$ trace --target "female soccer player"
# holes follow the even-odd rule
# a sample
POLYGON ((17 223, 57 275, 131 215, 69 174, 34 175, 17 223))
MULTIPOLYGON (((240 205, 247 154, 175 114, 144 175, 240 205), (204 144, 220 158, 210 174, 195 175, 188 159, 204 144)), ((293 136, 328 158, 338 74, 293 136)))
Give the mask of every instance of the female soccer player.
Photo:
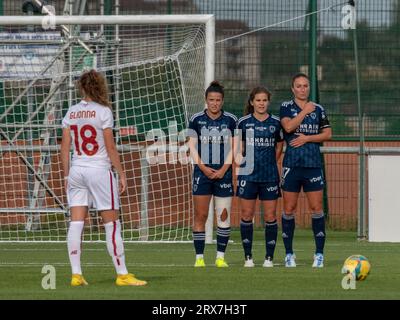
POLYGON ((295 267, 296 264, 292 246, 295 224, 294 214, 297 206, 299 194, 302 188, 306 195, 312 214, 312 226, 316 247, 314 258, 313 267, 320 268, 324 266, 324 259, 323 252, 325 240, 325 222, 323 208, 323 189, 325 184, 322 167, 320 149, 320 143, 331 139, 332 133, 329 122, 323 107, 308 100, 310 91, 310 83, 307 75, 300 73, 292 77, 292 91, 294 96, 293 100, 282 103, 280 110, 280 118, 287 147, 283 162, 281 186, 283 191, 284 209, 282 217, 282 236, 286 251, 285 263, 286 267, 295 267))
POLYGON ((105 227, 107 247, 117 273, 116 284, 120 286, 130 285, 135 286, 141 286, 146 285, 146 281, 138 280, 126 270, 123 241, 121 235, 121 225, 118 218, 119 202, 118 189, 115 176, 111 170, 112 165, 119 175, 119 190, 122 194, 126 188, 126 178, 119 160, 119 155, 114 142, 113 133, 113 116, 108 98, 108 90, 105 78, 95 70, 91 70, 80 77, 78 84, 83 98, 81 102, 70 107, 62 122, 63 126, 63 131, 61 149, 61 155, 68 201, 71 213, 71 220, 67 237, 69 257, 72 269, 71 286, 80 286, 88 284, 82 275, 80 259, 81 253, 81 237, 84 226, 84 220, 88 213, 88 207, 93 202, 96 208, 100 213, 105 227), (69 161, 69 154, 71 143, 74 149, 71 167, 69 161))
POLYGON ((245 109, 245 116, 238 120, 238 126, 240 136, 235 138, 235 156, 237 149, 236 163, 241 163, 238 174, 237 194, 240 199, 241 213, 240 229, 245 256, 245 267, 254 267, 252 256, 253 222, 257 198, 259 198, 264 210, 266 253, 263 267, 273 267, 273 259, 277 238, 277 225, 276 214, 277 200, 280 196, 279 177, 277 162, 282 153, 283 141, 282 130, 279 118, 269 113, 268 108, 271 98, 271 94, 265 87, 255 87, 250 94, 245 109))
POLYGON ((235 116, 222 110, 224 99, 224 87, 214 80, 206 90, 205 97, 207 108, 203 111, 193 115, 189 123, 189 144, 191 155, 195 164, 193 178, 194 219, 193 232, 193 237, 196 256, 195 267, 204 267, 205 228, 211 197, 214 196, 215 206, 217 217, 217 255, 215 263, 217 267, 228 267, 224 255, 230 236, 230 218, 231 202, 233 194, 232 173, 232 142, 237 120, 235 116))

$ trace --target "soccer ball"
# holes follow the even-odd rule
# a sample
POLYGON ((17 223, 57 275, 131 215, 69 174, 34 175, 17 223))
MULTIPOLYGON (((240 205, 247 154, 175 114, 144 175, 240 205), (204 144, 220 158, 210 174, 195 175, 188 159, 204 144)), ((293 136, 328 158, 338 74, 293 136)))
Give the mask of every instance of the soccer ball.
POLYGON ((346 259, 343 266, 342 271, 343 274, 347 274, 351 273, 356 279, 357 280, 365 280, 369 273, 371 268, 371 266, 368 260, 365 256, 359 255, 352 255, 346 259))

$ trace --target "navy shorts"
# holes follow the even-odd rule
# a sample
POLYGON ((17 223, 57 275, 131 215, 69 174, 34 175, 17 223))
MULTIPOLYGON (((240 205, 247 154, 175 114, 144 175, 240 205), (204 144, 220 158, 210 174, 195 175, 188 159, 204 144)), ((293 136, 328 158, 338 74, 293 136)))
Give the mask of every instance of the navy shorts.
POLYGON ((253 200, 258 198, 263 201, 266 200, 274 200, 278 199, 281 195, 279 184, 279 182, 257 182, 242 180, 238 180, 237 193, 237 197, 244 199, 253 200))
POLYGON ((229 197, 233 196, 233 188, 232 177, 231 173, 227 173, 222 179, 210 179, 206 176, 200 171, 195 171, 193 177, 193 184, 192 191, 193 195, 213 195, 219 197, 229 197))
POLYGON ((281 186, 282 190, 290 192, 300 192, 302 187, 304 192, 311 192, 316 191, 323 190, 325 183, 323 172, 322 168, 311 168, 297 167, 293 168, 283 167, 282 170, 281 182, 281 186))

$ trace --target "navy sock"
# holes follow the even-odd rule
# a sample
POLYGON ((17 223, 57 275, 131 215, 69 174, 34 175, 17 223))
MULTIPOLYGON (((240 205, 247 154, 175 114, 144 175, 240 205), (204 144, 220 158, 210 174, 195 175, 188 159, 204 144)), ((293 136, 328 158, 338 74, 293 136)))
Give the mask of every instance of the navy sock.
POLYGON ((252 257, 252 251, 253 231, 253 222, 251 221, 247 221, 241 220, 240 227, 242 242, 246 260, 247 258, 251 259, 252 257))
POLYGON ((322 213, 316 213, 312 214, 312 228, 313 230, 316 247, 316 252, 315 250, 316 255, 318 253, 323 254, 324 247, 326 235, 325 230, 325 219, 323 211, 322 213))
POLYGON ((287 216, 284 212, 282 215, 282 236, 284 244, 286 250, 286 254, 293 254, 293 241, 295 226, 295 219, 294 214, 288 215, 287 216))
POLYGON ((197 232, 193 231, 193 240, 196 254, 204 254, 205 242, 205 231, 197 232))
POLYGON ((217 227, 217 251, 220 252, 225 252, 226 248, 227 247, 230 235, 230 227, 226 228, 217 227))
POLYGON ((278 220, 274 220, 274 221, 265 223, 265 231, 266 251, 266 258, 268 258, 269 257, 272 261, 276 245, 278 228, 277 221, 278 220))

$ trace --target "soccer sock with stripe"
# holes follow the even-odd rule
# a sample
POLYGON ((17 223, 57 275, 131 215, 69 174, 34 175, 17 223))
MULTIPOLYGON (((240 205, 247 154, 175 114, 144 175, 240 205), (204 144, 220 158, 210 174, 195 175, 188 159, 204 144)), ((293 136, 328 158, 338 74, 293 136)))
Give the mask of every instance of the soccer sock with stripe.
POLYGON ((286 254, 293 254, 293 241, 295 226, 295 219, 294 214, 290 214, 290 215, 283 213, 282 216, 282 236, 286 252, 286 254))
POLYGON ((204 253, 205 245, 205 231, 203 231, 197 232, 193 231, 193 241, 195 249, 196 255, 196 259, 201 257, 202 258, 204 253))
POLYGON ((104 224, 106 235, 107 248, 110 255, 114 264, 116 272, 120 275, 124 275, 128 274, 125 262, 124 247, 122 238, 121 233, 121 225, 119 220, 118 220, 107 223, 104 224))
POLYGON ((318 253, 323 254, 324 247, 326 235, 325 232, 325 219, 323 211, 322 213, 313 213, 312 216, 312 228, 313 230, 316 247, 316 252, 315 250, 316 255, 318 253))
POLYGON ((252 257, 252 251, 253 231, 253 224, 252 220, 248 221, 246 221, 242 219, 240 225, 240 229, 241 233, 242 243, 246 260, 247 258, 251 259, 252 257))
POLYGON ((268 258, 269 257, 272 261, 276 245, 278 228, 277 222, 276 218, 274 221, 268 222, 265 223, 265 232, 266 252, 266 257, 264 258, 268 258))
POLYGON ((81 241, 82 233, 84 226, 84 221, 71 221, 69 227, 67 238, 67 244, 70 263, 71 264, 72 274, 82 274, 81 267, 80 256, 81 258, 81 241))
POLYGON ((227 228, 217 227, 217 258, 223 258, 230 236, 230 227, 227 228))

